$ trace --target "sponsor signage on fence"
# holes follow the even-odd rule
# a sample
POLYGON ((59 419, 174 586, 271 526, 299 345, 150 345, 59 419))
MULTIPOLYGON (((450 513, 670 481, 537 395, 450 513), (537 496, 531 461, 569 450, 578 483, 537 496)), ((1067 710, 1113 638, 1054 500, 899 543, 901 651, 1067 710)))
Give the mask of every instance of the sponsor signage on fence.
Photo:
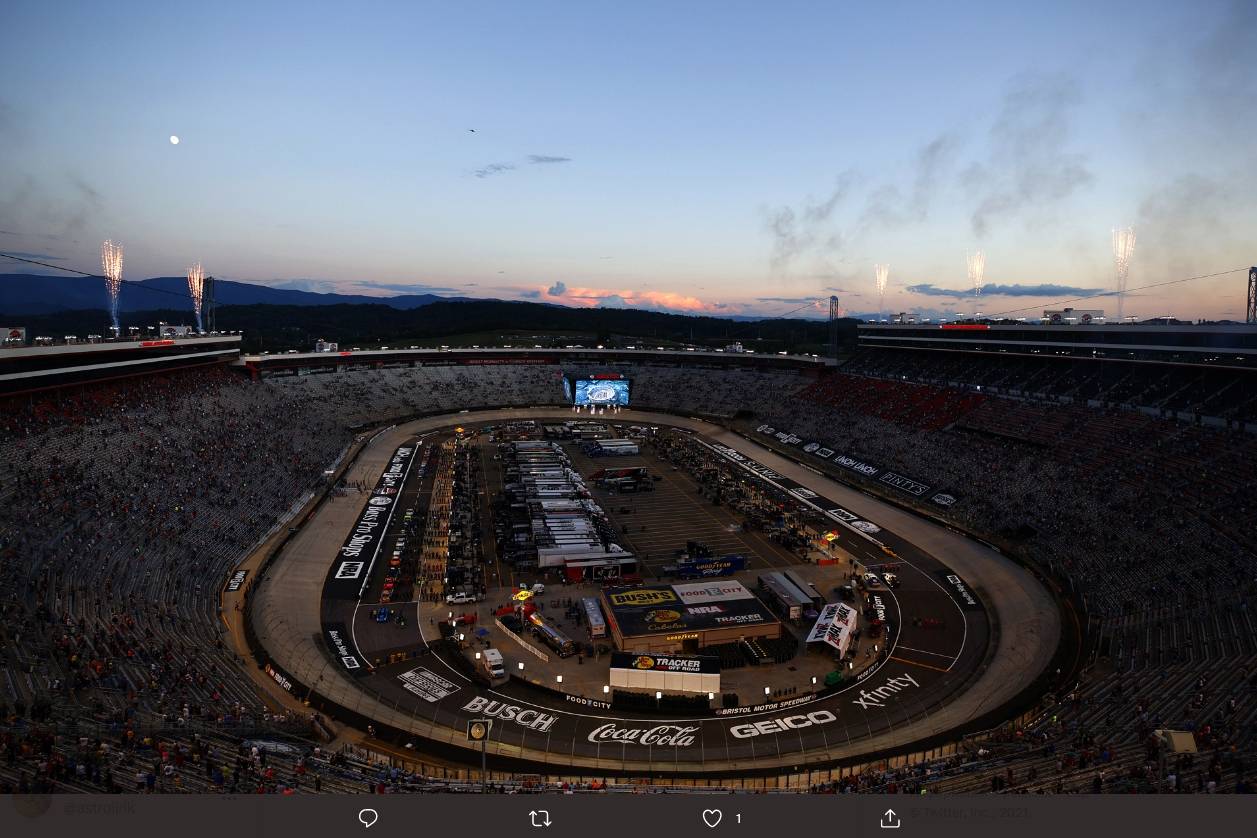
MULTIPOLYGON (((817 441, 806 441, 802 446, 802 450, 817 457, 825 459, 838 466, 916 497, 924 497, 932 491, 928 484, 892 471, 887 471, 878 466, 851 455, 836 451, 817 441)), ((801 438, 787 431, 780 431, 768 425, 760 425, 756 431, 786 444, 796 444, 801 438)), ((955 495, 937 491, 928 498, 938 506, 949 507, 957 501, 955 495)), ((731 453, 732 449, 721 450, 727 456, 738 460, 731 453)), ((718 450, 726 447, 716 446, 718 450)))
POLYGON ((264 671, 282 688, 287 692, 291 692, 293 688, 293 684, 291 680, 278 669, 268 662, 264 667, 264 671))
POLYGON ((892 486, 914 496, 919 497, 923 495, 929 490, 929 486, 893 472, 884 472, 879 479, 881 482, 892 486))
POLYGON ((629 652, 613 652, 610 665, 613 668, 674 673, 720 673, 719 659, 711 656, 678 656, 651 654, 636 654, 629 652))
POLYGON ((248 574, 248 569, 242 569, 236 571, 230 576, 225 589, 228 592, 238 592, 243 586, 248 574))

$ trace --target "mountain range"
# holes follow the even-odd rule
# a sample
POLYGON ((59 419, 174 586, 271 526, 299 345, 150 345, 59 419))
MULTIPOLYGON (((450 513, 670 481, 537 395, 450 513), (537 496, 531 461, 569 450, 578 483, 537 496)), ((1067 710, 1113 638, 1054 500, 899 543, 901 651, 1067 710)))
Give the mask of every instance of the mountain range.
MULTIPOLYGON (((103 279, 95 278, 24 274, 0 274, 0 313, 11 316, 49 314, 56 312, 107 308, 107 297, 103 279)), ((352 304, 375 304, 401 310, 413 310, 441 300, 464 300, 469 298, 440 296, 431 294, 406 294, 388 297, 314 292, 279 288, 227 280, 216 280, 215 299, 218 306, 254 305, 317 306, 352 304)), ((185 277, 156 277, 143 280, 125 282, 119 296, 119 310, 123 312, 169 309, 192 309, 185 277)))

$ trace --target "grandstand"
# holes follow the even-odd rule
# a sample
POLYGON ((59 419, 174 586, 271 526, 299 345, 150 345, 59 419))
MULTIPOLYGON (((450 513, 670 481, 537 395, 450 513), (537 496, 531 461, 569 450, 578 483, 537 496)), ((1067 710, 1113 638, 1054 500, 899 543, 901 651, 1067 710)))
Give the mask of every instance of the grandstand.
MULTIPOLYGON (((749 433, 762 422, 953 492, 955 505, 933 508, 837 466, 826 473, 979 536, 1054 580, 1084 603, 1091 653, 1077 686, 998 729, 956 740, 945 752, 835 768, 813 791, 1091 791, 1099 769, 1103 790, 1163 788, 1165 777, 1153 730, 1193 730, 1202 753, 1194 769, 1223 788, 1245 779, 1256 747, 1257 627, 1254 623, 1257 444, 1254 330, 1190 327, 997 327, 946 335, 938 328, 881 326, 861 328, 861 347, 838 371, 810 359, 684 353, 467 351, 453 357, 249 356, 228 349, 209 364, 114 375, 116 359, 76 360, 74 373, 8 394, 2 406, 0 569, 0 787, 83 792, 139 785, 186 791, 316 789, 327 791, 456 788, 464 775, 432 776, 373 764, 378 755, 314 751, 329 722, 281 710, 257 690, 224 634, 217 595, 233 566, 315 493, 362 429, 415 417, 481 407, 561 405, 563 376, 606 369, 632 379, 634 406, 717 420, 749 433), (288 741, 292 750, 257 757, 245 740, 288 741), (153 759, 176 770, 147 778, 153 759)), ((606 778, 566 778, 588 790, 607 790, 606 778)))

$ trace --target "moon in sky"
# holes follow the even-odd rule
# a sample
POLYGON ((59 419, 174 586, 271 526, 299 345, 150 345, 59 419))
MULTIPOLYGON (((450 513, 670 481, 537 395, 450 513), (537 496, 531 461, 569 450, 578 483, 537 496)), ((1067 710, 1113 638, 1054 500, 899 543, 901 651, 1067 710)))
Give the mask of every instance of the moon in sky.
POLYGON ((172 145, 178 145, 180 141, 179 137, 176 135, 171 135, 169 140, 172 145))

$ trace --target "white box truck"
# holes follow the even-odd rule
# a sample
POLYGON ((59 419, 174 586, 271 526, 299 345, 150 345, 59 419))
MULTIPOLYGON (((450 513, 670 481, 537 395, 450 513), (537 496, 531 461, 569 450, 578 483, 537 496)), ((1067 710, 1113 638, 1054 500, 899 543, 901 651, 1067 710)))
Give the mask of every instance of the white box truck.
POLYGON ((481 665, 486 675, 493 681, 506 678, 503 656, 499 650, 491 648, 484 650, 481 654, 481 665))

